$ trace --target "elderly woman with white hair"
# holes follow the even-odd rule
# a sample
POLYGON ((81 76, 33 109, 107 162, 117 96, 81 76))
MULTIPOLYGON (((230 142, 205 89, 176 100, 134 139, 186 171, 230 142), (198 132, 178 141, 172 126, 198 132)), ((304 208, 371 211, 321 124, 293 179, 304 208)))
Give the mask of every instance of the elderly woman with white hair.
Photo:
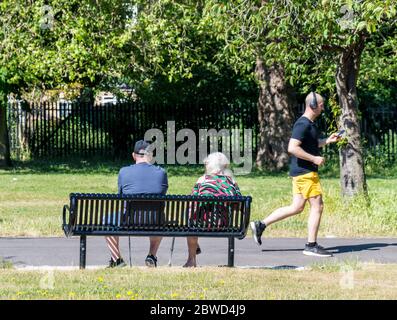
MULTIPOLYGON (((207 156, 204 160, 205 170, 205 174, 198 179, 192 191, 191 195, 206 196, 230 196, 241 195, 239 188, 233 177, 232 172, 229 168, 230 163, 227 157, 222 152, 215 152, 207 156)), ((185 267, 196 267, 196 257, 198 246, 198 237, 187 237, 188 251, 188 259, 184 266, 185 267)))

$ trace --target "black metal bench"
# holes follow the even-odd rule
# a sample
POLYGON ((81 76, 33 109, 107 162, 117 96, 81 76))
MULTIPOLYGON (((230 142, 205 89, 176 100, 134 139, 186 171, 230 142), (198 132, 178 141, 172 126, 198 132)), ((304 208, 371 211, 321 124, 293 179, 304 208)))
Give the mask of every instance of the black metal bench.
POLYGON ((234 238, 243 239, 246 235, 250 217, 250 207, 252 198, 247 196, 210 197, 202 196, 168 195, 134 195, 112 194, 90 194, 72 193, 70 197, 70 205, 65 205, 63 209, 63 229, 67 237, 74 236, 80 236, 80 268, 84 269, 86 265, 86 236, 148 236, 181 237, 193 236, 204 237, 223 237, 228 238, 228 267, 234 267, 234 238))

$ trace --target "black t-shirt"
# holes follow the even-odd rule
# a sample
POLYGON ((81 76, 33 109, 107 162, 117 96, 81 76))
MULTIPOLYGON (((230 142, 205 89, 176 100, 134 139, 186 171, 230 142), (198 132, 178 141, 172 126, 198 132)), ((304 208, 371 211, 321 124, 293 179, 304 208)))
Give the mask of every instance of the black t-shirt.
MULTIPOLYGON (((314 156, 320 156, 320 149, 318 145, 318 141, 319 137, 318 129, 314 122, 303 116, 296 121, 292 130, 292 134, 291 138, 296 139, 302 142, 300 146, 305 151, 310 154, 314 156)), ((297 176, 311 172, 318 172, 318 166, 311 162, 306 160, 300 159, 292 155, 290 165, 290 176, 297 176)))

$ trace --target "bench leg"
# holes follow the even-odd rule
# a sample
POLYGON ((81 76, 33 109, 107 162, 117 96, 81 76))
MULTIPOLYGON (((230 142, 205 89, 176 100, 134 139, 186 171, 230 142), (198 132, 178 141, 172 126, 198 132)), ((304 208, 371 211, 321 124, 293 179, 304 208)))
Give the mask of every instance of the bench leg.
POLYGON ((85 269, 86 265, 86 245, 87 241, 86 240, 86 236, 81 236, 80 239, 80 269, 85 269))
POLYGON ((234 241, 235 241, 234 237, 229 237, 228 240, 228 267, 234 267, 234 241))

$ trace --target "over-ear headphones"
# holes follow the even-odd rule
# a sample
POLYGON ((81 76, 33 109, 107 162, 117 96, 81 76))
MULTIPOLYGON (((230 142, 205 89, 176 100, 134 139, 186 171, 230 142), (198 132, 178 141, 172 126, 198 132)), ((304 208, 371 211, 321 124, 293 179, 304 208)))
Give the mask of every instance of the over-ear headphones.
POLYGON ((317 100, 316 98, 316 94, 313 90, 312 92, 313 96, 311 103, 310 101, 310 105, 311 109, 313 109, 314 110, 318 108, 317 100))

